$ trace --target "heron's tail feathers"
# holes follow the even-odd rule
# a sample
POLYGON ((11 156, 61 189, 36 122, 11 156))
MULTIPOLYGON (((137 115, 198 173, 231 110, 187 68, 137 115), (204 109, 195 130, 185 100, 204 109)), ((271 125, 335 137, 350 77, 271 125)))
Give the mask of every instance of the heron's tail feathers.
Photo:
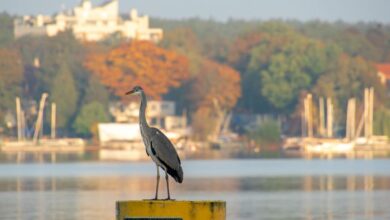
POLYGON ((183 171, 181 166, 179 165, 178 169, 177 170, 177 177, 175 177, 175 179, 178 183, 182 183, 183 181, 183 171))
POLYGON ((183 182, 183 171, 181 166, 180 165, 174 169, 172 169, 168 168, 168 174, 169 174, 174 178, 176 182, 181 183, 183 182))

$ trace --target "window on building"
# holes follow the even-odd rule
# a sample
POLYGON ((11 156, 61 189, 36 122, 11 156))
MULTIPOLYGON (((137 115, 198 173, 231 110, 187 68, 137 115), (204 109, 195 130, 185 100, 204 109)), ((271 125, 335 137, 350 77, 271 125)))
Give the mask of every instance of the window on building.
POLYGON ((162 103, 162 109, 167 110, 165 109, 169 109, 170 105, 167 103, 162 103))

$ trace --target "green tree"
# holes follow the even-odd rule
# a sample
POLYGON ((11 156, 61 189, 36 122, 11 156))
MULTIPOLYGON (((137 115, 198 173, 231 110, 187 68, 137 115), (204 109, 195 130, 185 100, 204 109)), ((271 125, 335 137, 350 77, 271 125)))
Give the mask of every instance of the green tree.
POLYGON ((75 129, 76 133, 84 137, 91 137, 91 135, 96 136, 97 134, 97 124, 102 122, 106 122, 109 121, 109 117, 106 111, 104 106, 100 103, 95 101, 90 103, 83 105, 80 112, 76 118, 73 127, 75 129))
POLYGON ((8 14, 4 12, 0 13, 0 47, 4 47, 6 45, 10 44, 13 40, 14 39, 13 32, 13 17, 8 14))
POLYGON ((5 49, 0 49, 0 101, 1 99, 0 106, 0 115, 6 111, 15 109, 15 97, 19 95, 20 96, 22 80, 23 78, 23 69, 20 57, 16 51, 5 49))
POLYGON ((67 129, 71 122, 75 113, 77 106, 78 97, 78 93, 75 84, 74 78, 72 73, 70 72, 69 67, 63 64, 58 71, 57 75, 54 79, 49 95, 50 100, 56 103, 57 107, 57 124, 59 128, 67 129))
POLYGON ((339 106, 346 105, 348 99, 352 97, 356 97, 362 100, 364 88, 370 87, 374 87, 376 99, 382 104, 385 99, 385 90, 384 86, 380 84, 379 80, 376 74, 376 70, 370 61, 368 61, 361 57, 352 57, 342 54, 337 57, 337 59, 330 67, 325 74, 321 75, 319 79, 313 86, 313 92, 319 96, 325 96, 335 98, 339 106))
POLYGON ((359 103, 363 103, 364 88, 373 87, 375 92, 375 99, 376 101, 375 106, 382 106, 386 99, 385 88, 384 86, 380 84, 379 79, 376 74, 376 70, 371 62, 368 61, 361 57, 351 57, 345 54, 340 54, 337 59, 329 68, 325 74, 321 75, 317 82, 312 87, 311 91, 317 96, 328 97, 332 98, 335 108, 335 114, 339 123, 344 124, 346 115, 346 108, 348 100, 349 99, 354 97, 358 99, 359 103))
POLYGON ((105 106, 108 106, 110 95, 108 89, 102 85, 98 78, 94 75, 90 74, 88 84, 83 100, 83 104, 94 102, 98 102, 105 106))
POLYGON ((266 147, 271 145, 275 145, 279 143, 281 139, 281 134, 280 127, 277 121, 272 119, 266 119, 268 120, 264 120, 261 124, 259 124, 253 129, 247 132, 247 135, 252 139, 258 144, 266 148, 266 147))
POLYGON ((79 94, 81 95, 88 77, 88 75, 81 64, 84 58, 84 48, 74 37, 72 32, 68 31, 59 34, 55 37, 37 36, 25 36, 17 40, 13 46, 20 52, 25 68, 25 96, 36 100, 40 98, 42 92, 46 92, 51 90, 54 79, 57 75, 61 65, 66 65, 70 72, 72 72, 75 79, 76 84, 75 84, 79 94), (39 61, 39 66, 34 65, 34 61, 39 61))
POLYGON ((90 74, 87 86, 85 93, 81 101, 79 101, 81 107, 77 110, 77 114, 73 123, 72 128, 77 135, 84 137, 96 137, 97 131, 97 122, 105 122, 109 119, 108 114, 109 116, 108 108, 110 95, 108 90, 104 87, 95 75, 90 74))
POLYGON ((390 110, 383 107, 376 109, 374 116, 374 134, 377 135, 384 135, 388 137, 390 140, 390 110))
MULTIPOLYGON (((24 97, 27 99, 39 100, 43 92, 48 92, 50 101, 57 103, 57 112, 58 126, 66 134, 71 134, 72 122, 77 112, 88 87, 89 73, 83 67, 82 63, 84 59, 85 50, 93 48, 83 45, 75 39, 71 31, 61 32, 56 37, 36 36, 25 36, 16 40, 13 46, 18 50, 22 56, 23 62, 25 66, 23 87, 24 97), (35 61, 39 61, 39 65, 35 65, 35 61)), ((47 113, 47 119, 51 116, 47 113)))
POLYGON ((242 104, 246 107, 258 112, 274 110, 287 113, 294 111, 301 90, 309 90, 321 75, 326 72, 329 64, 333 62, 334 58, 339 52, 337 48, 332 46, 328 46, 318 41, 312 40, 298 34, 288 32, 287 34, 282 34, 278 35, 272 34, 263 34, 262 38, 257 45, 250 50, 248 64, 246 70, 243 74, 243 82, 244 94, 242 104))
POLYGON ((175 51, 185 55, 188 55, 192 53, 196 53, 199 54, 201 50, 197 37, 190 28, 178 28, 176 29, 171 30, 164 34, 164 38, 160 43, 160 45, 164 48, 172 50, 176 50, 175 51))
POLYGON ((362 33, 356 28, 351 27, 351 28, 344 29, 342 33, 335 36, 333 40, 333 42, 337 43, 343 50, 343 51, 347 53, 351 56, 361 56, 367 58, 365 59, 380 61, 382 57, 382 55, 379 48, 377 48, 370 42, 369 41, 363 33, 362 33))

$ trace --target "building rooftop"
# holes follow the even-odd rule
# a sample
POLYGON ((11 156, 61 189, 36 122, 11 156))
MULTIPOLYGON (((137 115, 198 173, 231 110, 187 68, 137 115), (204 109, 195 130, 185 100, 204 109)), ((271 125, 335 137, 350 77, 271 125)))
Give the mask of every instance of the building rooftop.
POLYGON ((382 63, 380 64, 376 64, 376 65, 378 72, 380 72, 385 76, 387 80, 390 80, 390 63, 382 63))

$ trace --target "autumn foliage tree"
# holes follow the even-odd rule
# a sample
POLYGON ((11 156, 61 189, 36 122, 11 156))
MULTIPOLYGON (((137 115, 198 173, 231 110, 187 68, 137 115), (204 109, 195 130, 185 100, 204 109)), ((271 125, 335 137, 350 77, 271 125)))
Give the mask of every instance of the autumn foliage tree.
POLYGON ((229 49, 230 50, 227 59, 229 63, 237 69, 243 71, 245 71, 245 69, 248 64, 250 57, 250 50, 258 44, 260 43, 263 38, 264 33, 259 33, 255 32, 257 33, 248 33, 236 39, 234 43, 229 49))
POLYGON ((196 76, 192 85, 191 99, 197 107, 214 106, 217 101, 221 109, 230 109, 235 106, 236 103, 241 94, 240 85, 240 77, 239 73, 230 67, 226 65, 220 64, 210 60, 205 59, 202 63, 200 68, 200 72, 196 76))
POLYGON ((231 110, 235 106, 237 101, 241 94, 240 79, 239 73, 227 65, 220 64, 206 59, 202 62, 199 73, 195 77, 192 84, 190 96, 190 99, 195 106, 195 110, 193 116, 193 125, 194 132, 198 136, 195 138, 206 140, 215 138, 218 133, 227 111, 231 110))
POLYGON ((140 85, 146 90, 148 95, 154 98, 159 98, 164 94, 168 92, 170 88, 180 86, 181 82, 189 77, 188 64, 186 57, 165 49, 161 48, 150 42, 142 41, 134 41, 130 43, 123 44, 118 47, 111 50, 107 54, 99 53, 93 53, 88 56, 84 64, 89 70, 98 76, 102 83, 110 89, 116 96, 121 96, 135 85, 140 85))

